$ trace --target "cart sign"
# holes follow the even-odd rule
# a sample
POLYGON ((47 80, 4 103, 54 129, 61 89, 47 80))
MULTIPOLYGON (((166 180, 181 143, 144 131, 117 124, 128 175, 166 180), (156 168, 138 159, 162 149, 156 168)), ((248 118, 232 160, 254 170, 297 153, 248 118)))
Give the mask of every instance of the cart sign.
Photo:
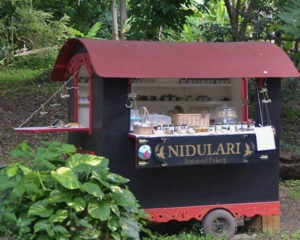
POLYGON ((242 163, 247 163, 255 160, 254 156, 256 152, 256 141, 255 134, 249 134, 245 135, 232 135, 210 136, 181 137, 157 138, 142 138, 138 139, 138 150, 146 144, 152 148, 153 155, 146 160, 140 157, 140 151, 138 154, 139 166, 146 167, 172 166, 195 165, 219 164, 242 163))

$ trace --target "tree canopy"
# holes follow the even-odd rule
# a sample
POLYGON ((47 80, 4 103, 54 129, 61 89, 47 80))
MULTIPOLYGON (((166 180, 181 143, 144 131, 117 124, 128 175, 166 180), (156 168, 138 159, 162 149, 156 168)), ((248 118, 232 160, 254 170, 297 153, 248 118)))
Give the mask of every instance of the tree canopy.
POLYGON ((274 42, 284 49, 292 58, 297 66, 299 62, 299 52, 300 24, 299 20, 300 10, 300 0, 173 0, 105 0, 101 1, 95 0, 68 0, 64 1, 54 0, 1 0, 0 5, 0 39, 1 43, 0 54, 2 58, 9 54, 25 47, 31 49, 62 44, 68 37, 93 37, 105 39, 119 38, 123 39, 138 40, 190 41, 256 41, 265 40, 274 42))

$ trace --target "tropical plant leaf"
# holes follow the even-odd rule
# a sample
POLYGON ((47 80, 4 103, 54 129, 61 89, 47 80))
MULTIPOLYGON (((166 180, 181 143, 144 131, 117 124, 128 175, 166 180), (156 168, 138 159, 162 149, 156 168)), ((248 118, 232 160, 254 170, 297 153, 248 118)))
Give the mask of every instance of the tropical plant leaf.
POLYGON ((74 145, 68 144, 63 144, 61 147, 62 151, 65 153, 75 153, 76 151, 76 147, 74 145))
POLYGON ((109 218, 110 214, 110 208, 108 203, 102 201, 99 203, 95 202, 88 205, 88 212, 92 218, 94 218, 98 219, 102 221, 106 221, 109 218))
POLYGON ((68 206, 69 206, 75 209, 76 212, 80 212, 84 210, 86 206, 86 203, 84 199, 82 198, 76 197, 78 198, 74 198, 72 201, 68 202, 67 201, 68 206))
POLYGON ((117 205, 113 204, 111 204, 110 207, 112 211, 115 215, 119 217, 120 215, 120 211, 117 205))
POLYGON ((93 227, 89 222, 89 221, 85 219, 81 219, 81 221, 80 219, 78 223, 80 223, 78 224, 84 227, 89 229, 93 229, 93 227))
POLYGON ((9 178, 10 176, 10 178, 15 176, 16 175, 18 171, 18 167, 14 166, 9 167, 6 171, 9 178))
POLYGON ((70 193, 63 192, 59 190, 56 190, 52 191, 47 199, 49 203, 55 203, 66 202, 70 202, 72 198, 72 194, 70 193))
POLYGON ((129 179, 123 177, 117 174, 111 173, 110 172, 107 176, 107 180, 111 182, 116 183, 122 184, 130 182, 129 181, 129 179))
POLYGON ((99 186, 93 183, 87 182, 88 183, 84 183, 81 188, 84 191, 89 193, 89 194, 99 198, 102 199, 104 195, 99 186))
POLYGON ((58 210, 56 214, 51 216, 50 215, 49 221, 50 223, 54 223, 57 222, 62 223, 68 216, 68 211, 66 210, 58 210))
POLYGON ((122 229, 122 232, 125 233, 125 237, 126 239, 128 238, 139 239, 139 227, 137 221, 133 218, 121 217, 120 220, 120 225, 122 229))
POLYGON ((72 170, 72 169, 66 167, 62 167, 60 168, 59 168, 55 171, 51 171, 51 175, 66 188, 69 189, 76 189, 80 188, 80 185, 77 177, 73 171, 72 170))
POLYGON ((60 233, 63 234, 67 234, 68 235, 69 234, 68 230, 64 227, 60 225, 55 225, 53 228, 54 232, 60 233))
POLYGON ((21 197, 25 192, 25 186, 24 188, 23 184, 19 184, 15 186, 14 189, 15 190, 13 190, 17 197, 21 197))
POLYGON ((24 175, 26 175, 32 172, 33 171, 29 168, 25 166, 21 165, 19 167, 23 172, 24 175))
POLYGON ((98 21, 99 22, 97 22, 94 24, 93 25, 88 31, 88 32, 85 37, 88 38, 94 38, 96 36, 100 29, 102 25, 102 23, 98 21))
POLYGON ((116 204, 120 206, 129 206, 135 203, 135 198, 133 194, 128 190, 127 189, 123 189, 123 192, 114 192, 112 193, 112 197, 116 204))
POLYGON ((28 211, 28 215, 31 216, 39 216, 45 218, 49 217, 53 212, 53 209, 49 208, 48 209, 48 204, 47 200, 43 200, 36 202, 30 206, 30 207, 28 211))
POLYGON ((108 228, 113 232, 115 232, 120 226, 119 218, 118 217, 114 217, 110 219, 107 224, 108 228))
POLYGON ((34 231, 35 233, 41 231, 46 231, 47 229, 47 227, 48 229, 50 225, 48 221, 49 220, 41 220, 34 224, 34 231))

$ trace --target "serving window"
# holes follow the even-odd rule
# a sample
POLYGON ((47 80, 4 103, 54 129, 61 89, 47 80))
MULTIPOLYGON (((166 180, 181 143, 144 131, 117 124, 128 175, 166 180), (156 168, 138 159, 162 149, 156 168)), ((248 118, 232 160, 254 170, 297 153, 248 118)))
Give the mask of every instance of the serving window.
POLYGON ((86 132, 90 134, 92 133, 92 79, 84 65, 82 66, 78 72, 73 75, 52 95, 34 112, 18 127, 14 130, 21 132, 86 132), (61 106, 66 106, 68 101, 74 109, 74 114, 72 118, 67 120, 65 115, 57 113, 57 109, 61 106), (43 124, 39 126, 25 126, 39 121, 43 124))
POLYGON ((131 81, 132 104, 131 115, 131 130, 133 131, 133 125, 144 121, 145 126, 147 122, 151 125, 157 125, 160 131, 159 125, 187 125, 186 127, 198 128, 215 126, 219 124, 233 124, 237 123, 241 124, 248 121, 248 113, 247 100, 248 96, 247 89, 247 79, 135 79, 131 81), (142 108, 146 108, 148 116, 144 116, 140 111, 142 108))
POLYGON ((248 84, 247 79, 136 79, 131 81, 131 92, 128 97, 131 99, 130 130, 129 136, 136 141, 135 147, 136 167, 138 168, 195 165, 245 163, 267 160, 268 156, 259 151, 271 150, 275 149, 273 132, 271 126, 261 129, 265 133, 258 133, 254 122, 248 119, 248 84), (272 144, 264 148, 260 148, 263 143, 259 139, 257 134, 268 138, 272 144))

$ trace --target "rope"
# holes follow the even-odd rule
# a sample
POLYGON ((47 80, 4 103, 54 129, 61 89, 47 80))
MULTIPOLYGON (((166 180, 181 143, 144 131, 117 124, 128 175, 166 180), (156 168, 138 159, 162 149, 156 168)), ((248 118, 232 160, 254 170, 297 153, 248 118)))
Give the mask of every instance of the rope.
POLYGON ((24 121, 17 127, 20 128, 30 120, 32 119, 32 117, 36 115, 40 110, 44 108, 44 106, 52 100, 72 79, 73 81, 74 76, 79 72, 79 70, 73 74, 57 91, 51 96, 35 111, 24 121))
POLYGON ((261 120, 262 126, 264 126, 264 122, 263 118, 262 109, 260 98, 260 93, 258 88, 258 84, 256 84, 257 95, 259 107, 259 109, 261 120))

